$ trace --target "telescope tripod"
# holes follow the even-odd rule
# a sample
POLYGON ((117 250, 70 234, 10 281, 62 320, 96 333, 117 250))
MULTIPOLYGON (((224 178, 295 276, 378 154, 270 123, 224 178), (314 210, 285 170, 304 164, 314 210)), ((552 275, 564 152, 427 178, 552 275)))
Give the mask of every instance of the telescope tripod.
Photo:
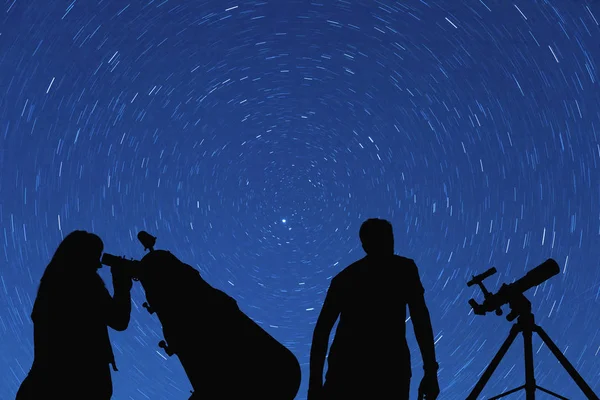
POLYGON ((534 375, 534 369, 532 343, 533 331, 541 338, 581 390, 589 400, 600 400, 542 328, 535 324, 534 317, 531 311, 531 302, 521 293, 509 303, 512 310, 507 319, 511 321, 518 317, 517 322, 513 325, 507 338, 483 374, 466 400, 476 400, 519 333, 522 333, 524 339, 525 373, 525 384, 489 399, 495 400, 524 389, 526 393, 526 400, 535 400, 535 389, 542 391, 562 400, 570 400, 565 397, 537 385, 534 375))

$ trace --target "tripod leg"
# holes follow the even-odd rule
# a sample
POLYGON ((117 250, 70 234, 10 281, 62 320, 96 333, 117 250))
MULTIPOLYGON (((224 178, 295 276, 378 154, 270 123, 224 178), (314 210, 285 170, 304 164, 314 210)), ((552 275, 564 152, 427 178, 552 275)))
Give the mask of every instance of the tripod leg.
POLYGON ((596 394, 592 390, 564 355, 558 348, 551 339, 541 327, 536 324, 533 329, 541 338, 571 377, 589 400, 600 400, 596 394))
POLYGON ((466 400, 476 400, 483 390, 495 370, 513 342, 520 331, 520 325, 514 324, 508 336, 497 353, 494 357, 469 395, 466 400))
POLYGON ((549 394, 561 400, 569 400, 569 399, 565 397, 551 391, 542 387, 538 386, 537 385, 537 390, 539 390, 549 394))
POLYGON ((536 384, 534 372, 533 354, 532 343, 532 331, 527 328, 523 330, 524 346, 525 368, 525 384, 526 400, 535 400, 535 396, 536 384))

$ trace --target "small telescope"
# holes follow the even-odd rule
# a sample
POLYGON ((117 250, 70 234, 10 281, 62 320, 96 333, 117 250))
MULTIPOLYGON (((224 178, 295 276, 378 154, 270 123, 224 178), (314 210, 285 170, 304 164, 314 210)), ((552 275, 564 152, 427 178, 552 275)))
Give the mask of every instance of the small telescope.
POLYGON ((535 318, 531 309, 531 302, 525 297, 524 292, 533 287, 541 284, 560 272, 560 266, 551 258, 528 272, 525 276, 510 284, 503 284, 497 293, 493 294, 487 291, 482 281, 497 272, 495 268, 491 268, 480 275, 474 276, 466 285, 470 287, 476 284, 482 289, 485 299, 483 303, 479 305, 473 298, 468 301, 476 315, 484 315, 488 312, 495 311, 496 315, 502 315, 502 306, 508 303, 512 311, 505 317, 509 321, 518 320, 514 323, 508 336, 472 390, 466 400, 477 400, 484 388, 513 342, 520 333, 524 340, 525 377, 525 384, 493 397, 489 400, 498 399, 521 390, 525 391, 527 399, 535 399, 535 391, 539 390, 560 399, 569 400, 562 396, 538 385, 535 380, 532 337, 536 332, 573 380, 589 400, 600 400, 544 330, 535 323, 535 318))
MULTIPOLYGON (((476 315, 484 315, 488 312, 494 311, 499 316, 503 314, 501 306, 511 302, 524 292, 533 287, 539 285, 559 273, 560 269, 556 261, 550 258, 543 263, 531 270, 524 276, 518 280, 510 284, 503 284, 498 292, 495 294, 490 293, 483 284, 483 280, 495 274, 498 271, 493 267, 481 274, 473 277, 467 284, 469 287, 477 284, 481 289, 484 294, 485 301, 479 305, 473 298, 468 301, 476 315)), ((508 321, 514 320, 518 315, 513 312, 506 317, 508 321)))

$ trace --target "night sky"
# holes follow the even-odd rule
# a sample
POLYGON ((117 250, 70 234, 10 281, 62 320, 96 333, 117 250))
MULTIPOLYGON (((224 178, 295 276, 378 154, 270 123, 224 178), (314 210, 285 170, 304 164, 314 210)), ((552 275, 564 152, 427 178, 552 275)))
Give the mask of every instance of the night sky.
MULTIPOLYGON (((140 259, 145 254, 135 235, 142 229, 158 237, 156 248, 170 250, 183 261, 199 269, 209 283, 233 296, 245 312, 297 355, 304 372, 298 399, 305 399, 312 331, 332 276, 364 255, 357 233, 363 220, 372 217, 388 219, 394 226, 397 253, 414 259, 419 267, 435 335, 441 399, 464 399, 508 334, 512 323, 493 314, 474 316, 467 300, 484 300, 479 288, 465 286, 470 277, 495 266, 499 272, 484 283, 494 292, 552 256, 560 265, 561 273, 527 292, 537 320, 594 390, 600 394, 600 113, 599 108, 600 2, 580 0, 357 1, 353 0, 255 2, 207 1, 78 1, 4 0, 0 12, 0 399, 12 399, 33 361, 33 326, 29 317, 41 275, 62 238, 75 229, 90 230, 103 238, 106 252, 140 259)), ((145 300, 141 285, 135 283, 130 327, 124 332, 110 331, 119 372, 113 372, 114 399, 188 399, 191 387, 176 357, 168 358, 156 344, 163 338, 158 319, 140 306, 145 300)), ((572 399, 585 398, 539 338, 533 337, 537 384, 572 399)), ((484 390, 486 398, 524 383, 523 344, 519 337, 484 390)), ((410 321, 406 322, 413 363, 412 392, 415 396, 422 374, 422 362, 410 321)), ((112 292, 109 269, 99 271, 112 292)))

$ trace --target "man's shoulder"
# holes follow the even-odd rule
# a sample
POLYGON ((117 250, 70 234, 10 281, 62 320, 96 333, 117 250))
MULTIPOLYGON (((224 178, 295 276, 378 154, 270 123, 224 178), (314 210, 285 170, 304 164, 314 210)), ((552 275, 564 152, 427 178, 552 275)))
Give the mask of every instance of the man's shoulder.
POLYGON ((409 264, 417 266, 416 265, 414 259, 398 255, 394 255, 394 259, 398 262, 405 264, 409 264))
POLYGON ((363 257, 347 266, 340 271, 332 278, 332 282, 339 282, 344 281, 355 275, 366 266, 365 259, 367 257, 363 257))
MULTIPOLYGON (((373 260, 366 256, 352 263, 343 269, 333 278, 336 282, 345 280, 357 275, 359 275, 370 268, 373 260)), ((393 265, 400 268, 402 270, 406 271, 406 268, 410 268, 417 269, 414 259, 394 254, 387 260, 391 260, 393 265)))
POLYGON ((403 279, 407 279, 411 281, 419 276, 419 271, 414 259, 406 257, 399 256, 395 256, 395 264, 393 269, 399 274, 403 276, 403 279))

